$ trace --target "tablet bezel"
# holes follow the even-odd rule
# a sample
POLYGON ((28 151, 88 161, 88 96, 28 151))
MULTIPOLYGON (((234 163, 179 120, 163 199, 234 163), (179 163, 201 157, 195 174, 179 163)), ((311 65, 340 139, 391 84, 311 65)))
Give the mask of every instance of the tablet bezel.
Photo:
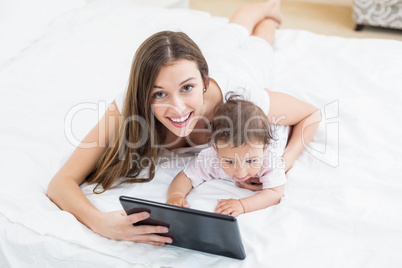
POLYGON ((219 255, 242 260, 246 258, 236 218, 231 216, 209 212, 188 208, 180 207, 143 199, 125 196, 120 196, 119 201, 128 215, 145 211, 152 215, 147 219, 133 225, 154 225, 165 226, 169 228, 169 233, 160 235, 170 237, 174 240, 171 245, 219 255), (217 229, 211 231, 210 228, 217 229), (201 236, 201 231, 205 234, 201 236), (220 237, 224 239, 218 241, 220 237), (180 221, 175 220, 180 219, 180 221))

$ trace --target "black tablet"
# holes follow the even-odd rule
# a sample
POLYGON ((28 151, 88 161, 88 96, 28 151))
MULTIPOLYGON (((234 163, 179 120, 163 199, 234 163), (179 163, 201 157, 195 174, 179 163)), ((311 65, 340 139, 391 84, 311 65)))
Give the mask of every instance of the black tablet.
POLYGON ((236 218, 231 216, 202 211, 193 209, 174 206, 152 201, 124 196, 120 196, 120 201, 124 209, 128 215, 145 211, 151 214, 149 218, 133 225, 157 225, 169 227, 169 233, 160 235, 171 237, 174 242, 170 245, 196 250, 219 255, 242 260, 246 258, 236 218))

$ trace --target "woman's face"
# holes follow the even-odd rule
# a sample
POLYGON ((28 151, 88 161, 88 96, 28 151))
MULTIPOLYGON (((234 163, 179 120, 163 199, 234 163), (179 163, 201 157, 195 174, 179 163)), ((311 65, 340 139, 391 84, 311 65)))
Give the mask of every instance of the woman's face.
POLYGON ((170 131, 178 137, 186 137, 192 132, 197 122, 203 115, 203 80, 195 62, 188 60, 179 60, 161 68, 151 92, 151 102, 152 110, 156 118, 170 131))

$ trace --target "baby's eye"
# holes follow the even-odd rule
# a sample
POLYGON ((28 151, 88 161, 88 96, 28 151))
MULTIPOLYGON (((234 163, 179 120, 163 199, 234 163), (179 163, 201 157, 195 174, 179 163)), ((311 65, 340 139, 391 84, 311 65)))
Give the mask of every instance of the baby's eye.
POLYGON ((251 164, 249 163, 253 163, 257 160, 253 159, 252 160, 248 160, 245 162, 251 164))
POLYGON ((156 98, 163 98, 166 94, 162 92, 157 92, 155 93, 154 93, 153 97, 156 98))
POLYGON ((235 162, 231 160, 225 160, 225 163, 232 164, 236 163, 235 162))
POLYGON ((183 91, 186 92, 188 92, 192 90, 193 88, 193 86, 191 85, 186 85, 183 87, 183 91))

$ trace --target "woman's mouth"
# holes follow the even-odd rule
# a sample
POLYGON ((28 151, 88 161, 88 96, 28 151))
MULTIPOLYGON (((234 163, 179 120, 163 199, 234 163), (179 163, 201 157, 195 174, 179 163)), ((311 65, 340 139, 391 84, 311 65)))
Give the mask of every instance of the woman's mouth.
POLYGON ((175 127, 182 128, 186 126, 190 121, 190 119, 192 116, 193 112, 191 112, 187 114, 179 117, 167 117, 170 121, 175 127))

